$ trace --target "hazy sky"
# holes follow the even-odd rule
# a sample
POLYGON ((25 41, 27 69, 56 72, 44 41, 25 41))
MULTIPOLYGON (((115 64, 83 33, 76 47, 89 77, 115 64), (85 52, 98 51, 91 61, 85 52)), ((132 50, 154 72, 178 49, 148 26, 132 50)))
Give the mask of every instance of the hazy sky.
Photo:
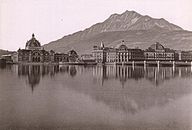
POLYGON ((192 30, 192 11, 191 7, 192 3, 192 0, 0 0, 0 48, 2 49, 17 50, 19 47, 24 49, 26 41, 31 38, 32 33, 35 33, 36 38, 43 44, 49 43, 51 41, 59 39, 65 35, 73 33, 77 31, 83 30, 87 28, 96 23, 101 22, 108 18, 111 14, 116 13, 122 13, 127 10, 133 10, 143 15, 148 15, 155 18, 164 18, 170 22, 175 24, 187 30, 192 30))

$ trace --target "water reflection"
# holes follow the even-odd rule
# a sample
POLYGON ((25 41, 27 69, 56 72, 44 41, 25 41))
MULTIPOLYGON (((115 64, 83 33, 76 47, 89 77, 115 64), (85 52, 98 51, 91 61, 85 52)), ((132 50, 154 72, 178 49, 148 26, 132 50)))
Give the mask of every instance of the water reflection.
POLYGON ((33 92, 34 89, 39 83, 41 79, 41 77, 48 76, 54 77, 55 75, 56 74, 60 72, 61 73, 67 73, 72 77, 74 77, 77 73, 76 67, 74 66, 65 66, 59 67, 59 65, 49 65, 51 66, 47 65, 18 65, 18 75, 19 77, 24 76, 28 77, 28 83, 30 86, 33 92))
POLYGON ((33 92, 34 90, 34 88, 40 83, 41 77, 45 77, 43 76, 50 75, 48 76, 52 77, 57 73, 59 72, 59 67, 57 66, 52 66, 36 65, 20 65, 16 66, 16 71, 18 75, 18 77, 22 77, 20 78, 24 77, 22 76, 27 77, 28 80, 27 81, 30 86, 32 90, 33 92))
POLYGON ((138 128, 144 129, 151 128, 151 124, 160 128, 162 128, 163 124, 165 129, 172 127, 190 125, 185 122, 190 120, 190 115, 192 106, 190 102, 191 100, 191 81, 192 75, 191 68, 187 67, 177 67, 179 68, 165 67, 159 68, 153 67, 149 67, 145 69, 143 67, 119 66, 94 66, 42 65, 14 65, 0 68, 0 89, 0 130, 2 123, 7 128, 13 128, 18 129, 22 127, 25 129, 33 127, 39 129, 48 128, 52 125, 54 130, 61 126, 64 130, 66 126, 71 125, 71 128, 79 124, 83 126, 92 125, 94 127, 104 124, 109 127, 114 125, 119 126, 121 125, 130 128, 135 128, 135 126, 142 126, 138 128), (26 83, 29 87, 25 89, 26 83), (30 93, 32 89, 33 94, 30 93))
POLYGON ((75 66, 71 66, 69 72, 69 74, 73 77, 77 74, 77 70, 76 70, 75 66))
POLYGON ((130 79, 133 79, 137 81, 137 80, 146 79, 148 80, 156 86, 157 86, 167 80, 173 79, 174 78, 179 77, 183 78, 192 77, 192 72, 190 67, 177 67, 179 68, 165 67, 160 68, 154 67, 149 67, 145 69, 142 67, 137 67, 133 68, 130 66, 97 66, 93 68, 93 76, 97 78, 98 78, 102 77, 103 81, 113 79, 117 79, 121 82, 122 86, 130 79))
POLYGON ((61 65, 63 66, 55 65, 17 65, 14 67, 9 65, 7 66, 1 66, 0 68, 3 69, 7 69, 12 70, 10 69, 16 68, 15 70, 19 77, 23 76, 28 78, 28 80, 27 81, 33 91, 35 87, 39 84, 42 77, 47 76, 53 77, 58 73, 65 73, 71 76, 71 77, 75 77, 78 74, 82 75, 86 73, 90 73, 93 78, 93 79, 101 81, 102 85, 103 85, 105 81, 111 80, 115 79, 120 81, 122 87, 125 87, 124 86, 128 80, 132 80, 132 79, 136 81, 140 80, 145 79, 149 81, 156 86, 158 86, 164 82, 164 81, 172 79, 177 77, 186 78, 192 77, 192 68, 188 67, 178 67, 174 68, 170 67, 163 67, 159 68, 155 67, 148 67, 144 69, 143 67, 136 67, 132 68, 131 66, 75 66, 61 65))
POLYGON ((6 64, 0 64, 0 68, 2 69, 6 68, 6 64))

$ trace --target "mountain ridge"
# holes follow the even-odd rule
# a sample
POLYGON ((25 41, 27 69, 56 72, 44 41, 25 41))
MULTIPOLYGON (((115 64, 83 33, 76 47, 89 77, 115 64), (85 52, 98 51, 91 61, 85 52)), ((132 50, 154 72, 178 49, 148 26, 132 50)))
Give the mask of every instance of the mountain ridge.
MULTIPOLYGON (((90 50, 90 45, 92 45, 99 44, 91 41, 96 41, 100 43, 101 41, 105 41, 108 44, 107 42, 111 42, 110 44, 113 45, 112 43, 116 44, 115 41, 111 40, 112 39, 116 39, 114 40, 121 39, 127 39, 125 38, 130 36, 129 35, 133 36, 133 35, 138 36, 133 39, 129 40, 130 42, 133 41, 135 42, 141 36, 133 33, 139 33, 137 32, 142 31, 143 31, 147 33, 149 32, 154 33, 158 32, 156 36, 153 37, 156 37, 158 41, 160 36, 160 42, 165 37, 167 40, 166 36, 162 37, 160 33, 171 32, 175 32, 177 31, 181 33, 181 37, 177 32, 177 36, 181 38, 186 32, 188 35, 189 31, 184 30, 180 27, 169 22, 162 18, 158 19, 157 18, 153 18, 147 15, 142 15, 134 11, 128 11, 128 10, 121 14, 113 14, 105 20, 103 22, 97 23, 88 28, 84 29, 86 30, 76 32, 72 34, 65 36, 60 39, 56 40, 44 45, 45 49, 51 50, 51 49, 56 51, 65 52, 70 49, 72 48, 76 49, 80 54, 81 52, 86 50, 90 50), (116 38, 112 38, 112 37, 107 40, 102 36, 98 34, 112 35, 112 32, 116 34, 115 36, 118 37, 117 35, 123 36, 125 37, 116 38), (124 35, 126 33, 122 33, 127 31, 132 32, 132 34, 131 33, 124 35), (98 40, 94 39, 96 38, 100 39, 100 42, 98 40), (117 34, 118 32, 123 34, 117 34), (99 35, 100 37, 97 36, 99 35)), ((192 37, 191 32, 189 37, 183 39, 185 45, 186 43, 186 39, 191 43, 192 39, 192 37)), ((167 39, 173 43, 174 40, 167 39)), ((152 39, 149 34, 148 39, 152 39)), ((173 37, 177 37, 175 36, 173 35, 173 37)), ((178 49, 178 47, 175 48, 178 49)), ((148 45, 147 43, 146 46, 148 45)))

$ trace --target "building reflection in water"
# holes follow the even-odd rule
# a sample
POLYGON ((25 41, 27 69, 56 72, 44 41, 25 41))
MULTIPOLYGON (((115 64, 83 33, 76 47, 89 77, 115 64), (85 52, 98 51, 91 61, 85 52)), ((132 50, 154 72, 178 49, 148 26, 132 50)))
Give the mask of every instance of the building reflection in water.
POLYGON ((176 78, 192 78, 192 71, 191 67, 160 67, 159 69, 156 67, 148 67, 144 69, 144 67, 121 66, 109 65, 111 66, 84 66, 52 65, 14 65, 0 68, 0 70, 11 71, 18 75, 22 79, 26 79, 27 83, 30 87, 32 92, 38 90, 38 86, 41 81, 46 81, 44 77, 49 80, 51 78, 55 78, 66 79, 53 81, 53 84, 61 83, 65 84, 65 81, 68 80, 66 87, 70 87, 71 89, 75 89, 75 91, 85 93, 95 100, 99 102, 103 102, 110 107, 115 110, 122 110, 128 113, 134 114, 143 109, 147 109, 152 106, 157 105, 161 106, 173 100, 177 97, 187 94, 190 89, 189 87, 182 89, 186 91, 181 91, 179 86, 174 86, 174 89, 170 89, 171 86, 164 87, 160 88, 161 84, 169 80, 176 78), (150 81, 146 83, 147 82, 140 81, 144 87, 137 87, 135 81, 144 80, 150 81), (79 85, 74 84, 70 82, 76 81, 74 80, 78 80, 78 83, 82 83, 79 85), (146 86, 151 83, 152 83, 151 87, 146 86), (81 79, 86 79, 87 81, 85 82, 81 79), (78 78, 82 76, 86 76, 82 78, 78 78), (115 86, 111 86, 114 82, 115 86), (157 88, 152 86, 160 86, 157 88), (171 93, 167 94, 168 90, 171 93), (121 87, 116 88, 117 85, 121 87), (108 89, 110 91, 104 91, 108 89), (134 94, 138 92, 140 94, 134 94), (120 86, 119 81, 121 84, 120 86))
POLYGON ((166 80, 167 80, 178 77, 184 78, 185 77, 192 77, 192 68, 188 67, 175 67, 177 68, 169 67, 160 67, 159 69, 156 67, 148 67, 145 69, 142 67, 136 67, 132 68, 131 66, 97 66, 93 68, 93 76, 97 79, 102 79, 102 84, 103 84, 105 80, 116 79, 120 81, 122 85, 123 88, 124 86, 124 84, 130 79, 138 80, 142 79, 146 79, 157 86, 164 82, 166 80))
POLYGON ((52 77, 57 73, 59 72, 59 66, 52 66, 36 65, 18 65, 18 76, 20 77, 24 76, 27 77, 27 81, 31 88, 33 93, 35 87, 40 83, 41 77, 43 77, 47 75, 51 75, 49 76, 52 77))
POLYGON ((59 66, 59 71, 62 73, 66 73, 70 75, 72 77, 76 76, 77 72, 77 71, 76 67, 78 66, 72 66, 74 65, 70 66, 66 65, 63 65, 59 66))
POLYGON ((0 63, 0 69, 5 69, 6 68, 6 64, 4 64, 0 63))
MULTIPOLYGON (((29 66, 28 81, 31 86, 33 92, 35 86, 38 84, 39 84, 40 80, 40 66, 30 66, 32 67, 29 66)), ((42 70, 42 76, 44 74, 42 70)))
POLYGON ((73 77, 77 74, 77 71, 75 66, 70 66, 69 71, 70 76, 73 77))
POLYGON ((187 78, 192 77, 192 68, 190 67, 160 67, 159 69, 156 67, 148 67, 144 69, 141 65, 141 67, 136 67, 132 68, 132 66, 112 66, 114 65, 106 66, 71 66, 65 65, 61 66, 57 65, 18 65, 10 66, 12 65, 8 65, 6 66, 0 67, 0 69, 6 69, 13 70, 18 73, 19 78, 23 76, 27 77, 27 81, 33 92, 35 87, 39 84, 41 79, 45 76, 49 76, 52 78, 58 73, 64 73, 69 75, 73 78, 74 77, 78 74, 84 76, 82 75, 86 73, 90 74, 91 79, 91 75, 95 82, 95 80, 99 82, 100 82, 102 86, 107 80, 114 80, 120 81, 122 87, 125 87, 125 83, 126 83, 131 79, 138 81, 138 80, 145 79, 149 81, 156 86, 158 86, 165 81, 168 80, 178 77, 183 78, 187 78))
POLYGON ((76 67, 74 66, 67 66, 51 65, 18 65, 18 75, 19 77, 23 76, 27 77, 27 81, 30 86, 33 92, 34 90, 34 89, 40 82, 41 78, 43 78, 45 76, 50 76, 51 78, 55 76, 55 74, 60 73, 66 73, 70 75, 72 77, 74 77, 77 73, 76 67))

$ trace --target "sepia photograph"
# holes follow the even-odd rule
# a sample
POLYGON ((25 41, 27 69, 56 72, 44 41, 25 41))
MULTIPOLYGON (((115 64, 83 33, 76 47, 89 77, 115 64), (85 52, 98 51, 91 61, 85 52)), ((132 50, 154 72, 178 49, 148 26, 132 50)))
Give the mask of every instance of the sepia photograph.
POLYGON ((192 12, 192 0, 0 0, 0 130, 192 130, 192 12))

